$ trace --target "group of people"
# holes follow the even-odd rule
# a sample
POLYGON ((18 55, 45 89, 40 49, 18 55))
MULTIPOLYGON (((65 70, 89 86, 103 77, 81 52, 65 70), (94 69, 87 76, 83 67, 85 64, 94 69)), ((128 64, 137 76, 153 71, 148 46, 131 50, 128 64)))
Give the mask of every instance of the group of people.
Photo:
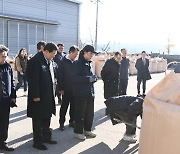
POLYGON ((146 57, 146 53, 144 50, 141 54, 141 58, 137 59, 135 66, 137 70, 137 97, 133 96, 126 96, 127 92, 126 94, 128 83, 128 71, 130 63, 128 58, 126 58, 127 53, 126 49, 121 49, 121 53, 117 51, 114 55, 114 57, 106 61, 105 64, 102 69, 101 74, 102 79, 104 83, 104 93, 105 103, 107 107, 106 111, 106 115, 110 115, 112 121, 113 123, 113 118, 117 118, 126 123, 126 131, 124 135, 123 140, 129 141, 132 142, 136 142, 135 136, 136 128, 136 120, 138 115, 142 115, 142 105, 145 95, 146 97, 145 91, 146 93, 146 81, 150 79, 151 79, 151 77, 149 71, 149 61, 146 57), (140 93, 140 86, 142 82, 142 85, 143 93, 140 93))
MULTIPOLYGON (((101 72, 101 77, 104 83, 104 98, 107 99, 114 96, 126 95, 128 83, 128 72, 130 64, 130 62, 128 58, 125 56, 127 56, 127 52, 126 49, 121 49, 121 54, 120 52, 116 52, 112 58, 107 60, 104 65, 101 72)), ((151 76, 149 70, 149 61, 146 57, 146 52, 144 51, 142 51, 141 56, 142 54, 141 58, 137 59, 135 66, 137 70, 137 95, 140 96, 142 95, 145 96, 146 88, 146 81, 151 79, 151 76), (143 92, 141 95, 140 90, 140 86, 142 82, 142 86, 143 92)))
MULTIPOLYGON (((66 115, 69 104, 71 109, 69 111, 70 115, 69 126, 74 128, 74 133, 75 137, 81 140, 85 140, 88 137, 93 138, 97 136, 91 131, 94 115, 94 99, 95 95, 94 90, 94 84, 97 80, 97 78, 93 73, 91 63, 91 59, 95 53, 93 45, 86 45, 80 52, 78 46, 70 46, 68 54, 63 55, 64 44, 47 43, 42 41, 37 44, 37 53, 31 58, 27 58, 27 53, 25 48, 21 49, 15 61, 15 67, 18 73, 18 83, 15 87, 14 82, 12 67, 6 62, 6 59, 9 49, 3 45, 0 45, 0 149, 8 151, 13 151, 14 149, 7 146, 6 140, 8 135, 9 115, 10 107, 16 107, 16 92, 22 85, 24 82, 24 95, 27 95, 27 88, 28 90, 27 116, 32 118, 33 140, 33 147, 40 150, 48 150, 44 143, 53 144, 58 143, 52 139, 52 132, 50 128, 51 118, 52 114, 56 115, 55 96, 58 96, 58 101, 61 106, 60 111, 59 128, 62 132, 65 129, 64 124, 66 119, 66 115), (28 89, 27 86, 27 81, 28 83, 28 89)), ((113 58, 106 61, 101 73, 102 80, 104 81, 104 98, 108 99, 114 96, 126 95, 128 80, 129 59, 125 57, 127 53, 126 49, 121 49, 121 53, 116 52, 113 58)), ((145 95, 146 81, 151 78, 148 70, 149 62, 145 57, 146 53, 143 50, 141 59, 137 60, 136 67, 138 71, 138 82, 137 87, 138 91, 138 95, 140 95, 140 85, 143 81, 143 95, 145 95)))
POLYGON ((52 139, 52 131, 50 128, 51 116, 56 114, 55 96, 59 97, 57 102, 61 103, 60 116, 59 122, 60 126, 59 128, 62 132, 65 128, 64 126, 66 113, 69 105, 70 105, 70 115, 69 126, 74 128, 74 133, 75 137, 81 140, 85 140, 86 137, 93 138, 97 136, 91 131, 94 115, 94 84, 97 80, 97 78, 92 72, 91 59, 95 53, 93 45, 86 45, 80 52, 78 47, 73 45, 69 49, 69 54, 63 55, 64 44, 47 43, 42 41, 37 44, 38 51, 31 59, 27 58, 25 53, 26 51, 24 48, 20 51, 15 61, 16 69, 18 72, 18 79, 19 83, 15 86, 14 84, 13 71, 10 65, 6 61, 6 59, 9 49, 3 45, 0 46, 0 150, 13 151, 14 149, 8 146, 6 142, 8 131, 10 107, 16 107, 16 92, 22 85, 24 80, 24 92, 26 92, 28 88, 27 111, 27 116, 32 118, 33 140, 33 147, 40 150, 47 150, 47 146, 43 143, 52 144, 58 143, 52 139), (29 84, 27 89, 26 82, 29 84))

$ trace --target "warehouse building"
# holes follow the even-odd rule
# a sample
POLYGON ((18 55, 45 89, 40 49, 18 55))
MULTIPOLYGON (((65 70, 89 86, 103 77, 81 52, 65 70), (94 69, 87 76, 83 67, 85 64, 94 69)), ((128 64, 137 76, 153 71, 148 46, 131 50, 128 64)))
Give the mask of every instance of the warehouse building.
POLYGON ((21 48, 25 47, 30 55, 36 53, 36 43, 42 40, 48 42, 52 41, 56 43, 65 43, 65 51, 67 51, 70 46, 74 44, 78 46, 79 38, 79 20, 80 6, 80 2, 75 0, 0 0, 0 44, 6 45, 10 50, 10 55, 16 55, 21 48))

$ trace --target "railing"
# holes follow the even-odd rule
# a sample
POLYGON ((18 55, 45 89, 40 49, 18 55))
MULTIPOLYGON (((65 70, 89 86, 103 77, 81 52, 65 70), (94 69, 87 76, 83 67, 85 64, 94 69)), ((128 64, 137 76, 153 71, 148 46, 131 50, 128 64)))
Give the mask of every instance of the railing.
POLYGON ((180 64, 180 62, 174 61, 173 62, 169 62, 166 67, 165 74, 166 76, 167 72, 167 69, 169 65, 174 64, 180 64))

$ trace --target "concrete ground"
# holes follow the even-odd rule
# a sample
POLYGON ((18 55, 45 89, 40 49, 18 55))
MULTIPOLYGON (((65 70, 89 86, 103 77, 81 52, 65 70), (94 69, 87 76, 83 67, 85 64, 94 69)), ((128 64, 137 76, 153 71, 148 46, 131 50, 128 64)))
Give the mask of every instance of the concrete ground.
MULTIPOLYGON (((7 141, 9 145, 15 148, 14 154, 26 154, 30 153, 47 154, 51 153, 52 154, 62 154, 60 153, 69 154, 79 154, 77 153, 86 154, 137 154, 138 152, 139 141, 133 144, 130 144, 122 140, 123 135, 125 131, 125 124, 118 124, 113 126, 111 122, 108 118, 104 116, 105 114, 105 107, 103 95, 103 84, 102 80, 98 80, 98 81, 95 85, 96 98, 95 99, 95 114, 93 126, 93 130, 97 135, 97 137, 93 139, 86 139, 85 141, 81 142, 74 137, 73 130, 72 128, 68 127, 69 116, 67 115, 65 130, 63 132, 58 129, 59 125, 58 121, 59 117, 59 110, 60 106, 57 104, 57 115, 52 117, 51 126, 53 130, 53 139, 59 143, 55 145, 47 145, 49 150, 45 151, 40 151, 32 148, 33 141, 32 140, 32 126, 31 119, 26 117, 27 97, 23 97, 23 91, 21 88, 17 93, 17 97, 18 95, 17 102, 18 108, 11 109, 10 121, 9 132, 9 137, 7 141)), ((157 83, 165 76, 165 73, 160 73, 156 74, 152 74, 152 80, 147 81, 147 92, 157 83)), ((130 76, 129 81, 127 93, 129 95, 133 95, 133 96, 137 95, 136 84, 136 76, 130 76)), ((142 119, 138 118, 138 125, 141 126, 141 120, 142 119)), ((139 137, 139 130, 137 130, 137 140, 139 137)), ((1 150, 0 153, 4 153, 1 150)))

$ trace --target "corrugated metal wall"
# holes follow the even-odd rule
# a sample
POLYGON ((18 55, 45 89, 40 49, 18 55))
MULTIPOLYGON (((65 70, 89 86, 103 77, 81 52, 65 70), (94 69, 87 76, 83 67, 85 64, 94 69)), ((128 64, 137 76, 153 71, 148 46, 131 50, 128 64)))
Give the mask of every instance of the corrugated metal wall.
POLYGON ((79 33, 79 4, 75 3, 65 0, 21 0, 23 1, 15 0, 0 0, 0 14, 3 15, 32 19, 44 21, 55 21, 61 24, 55 25, 51 24, 26 21, 11 19, 0 18, 0 43, 7 45, 10 49, 10 54, 13 55, 17 54, 19 50, 23 47, 27 48, 28 52, 34 54, 36 51, 36 45, 38 41, 44 40, 48 42, 51 41, 57 43, 61 42, 65 44, 65 50, 68 50, 70 46, 74 44, 78 45, 79 33))

